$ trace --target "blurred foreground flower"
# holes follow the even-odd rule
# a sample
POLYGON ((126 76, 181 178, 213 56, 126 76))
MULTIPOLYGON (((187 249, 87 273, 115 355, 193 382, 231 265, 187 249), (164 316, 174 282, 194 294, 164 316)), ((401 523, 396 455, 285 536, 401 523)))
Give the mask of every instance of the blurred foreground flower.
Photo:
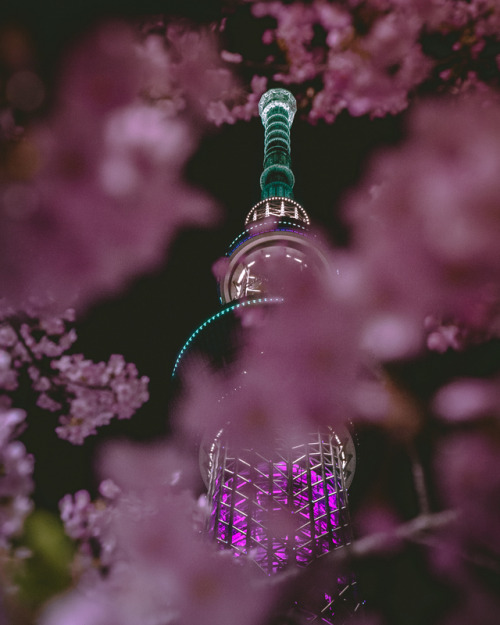
POLYGON ((445 531, 437 534, 435 543, 436 547, 431 556, 433 564, 438 573, 453 583, 458 590, 453 608, 447 618, 442 621, 447 625, 453 623, 464 625, 472 619, 485 625, 493 625, 496 621, 500 605, 498 598, 498 580, 500 573, 500 512, 499 508, 500 492, 499 429, 497 424, 493 429, 484 431, 476 430, 472 433, 459 433, 446 439, 439 448, 435 466, 440 495, 444 503, 458 511, 458 521, 445 531))
MULTIPOLYGON (((496 137, 500 131, 500 108, 496 102, 485 102, 478 96, 458 101, 432 101, 420 104, 411 117, 409 138, 406 143, 376 157, 362 189, 352 193, 348 200, 346 214, 354 229, 355 251, 366 270, 372 300, 370 306, 372 316, 379 310, 381 318, 390 317, 407 329, 408 336, 415 335, 417 349, 425 318, 429 315, 450 319, 484 333, 497 331, 498 316, 500 257, 497 249, 500 232, 500 185, 499 181, 500 151, 496 137)), ((394 357, 403 357, 411 353, 402 351, 394 357)))
MULTIPOLYGON (((1 236, 0 281, 3 295, 20 305, 29 295, 51 295, 59 307, 64 307, 78 295, 83 306, 100 296, 118 291, 132 277, 161 263, 165 257, 168 243, 180 227, 192 224, 209 224, 215 217, 214 206, 202 193, 189 187, 183 179, 183 170, 196 145, 196 134, 193 126, 168 111, 141 101, 139 95, 157 69, 151 56, 140 52, 139 44, 131 29, 120 24, 112 24, 95 31, 68 57, 53 115, 10 146, 6 178, 1 189, 1 236)), ((163 50, 166 68, 168 72, 168 54, 163 50)))
MULTIPOLYGON (((99 577, 84 577, 79 587, 69 595, 53 602, 41 622, 45 625, 63 625, 75 622, 75 610, 82 623, 95 625, 106 622, 135 625, 139 622, 188 624, 201 621, 210 625, 231 625, 236 620, 244 625, 251 625, 260 621, 268 609, 269 589, 257 581, 251 569, 234 559, 231 554, 218 552, 214 546, 202 539, 196 518, 201 513, 195 499, 185 488, 192 485, 192 471, 189 461, 180 462, 179 454, 163 445, 154 447, 129 445, 109 446, 103 455, 103 472, 120 485, 104 505, 108 508, 104 532, 105 541, 114 541, 116 546, 107 562, 106 575, 99 577), (158 471, 148 471, 147 487, 137 476, 144 476, 145 466, 158 471)), ((98 531, 98 519, 103 517, 85 494, 80 493, 73 502, 67 497, 62 503, 62 510, 70 533, 85 542, 92 533, 102 542, 103 533, 98 531), (85 520, 86 514, 90 525, 85 520)))
POLYGON ((0 547, 6 550, 12 537, 20 533, 25 518, 32 509, 31 493, 34 487, 32 477, 34 462, 33 456, 27 453, 25 447, 20 441, 14 440, 26 417, 24 411, 12 409, 8 410, 0 409, 0 547))

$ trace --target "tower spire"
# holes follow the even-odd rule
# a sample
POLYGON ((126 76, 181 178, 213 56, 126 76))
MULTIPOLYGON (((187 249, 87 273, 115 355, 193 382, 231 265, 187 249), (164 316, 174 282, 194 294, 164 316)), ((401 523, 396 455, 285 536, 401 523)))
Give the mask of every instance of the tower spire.
POLYGON ((259 102, 259 112, 265 130, 264 167, 260 180, 260 184, 262 189, 261 198, 282 197, 293 199, 293 188, 295 180, 291 169, 290 142, 290 128, 297 108, 294 96, 287 90, 279 88, 269 90, 263 94, 259 102))

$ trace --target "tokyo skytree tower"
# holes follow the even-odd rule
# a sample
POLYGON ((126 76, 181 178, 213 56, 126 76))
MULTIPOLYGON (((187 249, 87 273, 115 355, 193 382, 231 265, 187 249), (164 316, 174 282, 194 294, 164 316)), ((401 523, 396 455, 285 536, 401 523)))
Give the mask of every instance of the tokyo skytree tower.
MULTIPOLYGON (((266 575, 278 574, 292 566, 306 566, 331 551, 343 548, 351 542, 351 527, 348 502, 348 490, 354 475, 356 460, 355 444, 347 429, 328 428, 310 434, 307 440, 292 445, 282 431, 277 431, 270 453, 253 448, 233 450, 227 442, 224 431, 209 433, 200 453, 202 470, 207 486, 211 512, 207 531, 222 548, 232 550, 235 556, 250 556, 266 575), (282 513, 294 519, 293 530, 284 535, 276 530, 273 518, 282 513)), ((292 94, 285 89, 271 89, 264 94, 259 103, 259 111, 265 131, 264 165, 260 181, 262 199, 253 206, 246 217, 244 230, 231 244, 227 253, 227 269, 218 282, 222 308, 194 331, 180 352, 174 370, 174 377, 196 360, 196 354, 202 351, 215 366, 223 368, 232 361, 236 349, 231 338, 239 322, 238 308, 245 307, 272 309, 287 297, 277 279, 276 265, 285 266, 287 277, 295 272, 322 271, 324 261, 309 230, 310 219, 303 207, 293 199, 294 176, 291 169, 290 130, 297 105, 292 94)), ((355 582, 349 575, 326 581, 319 609, 316 600, 313 607, 301 601, 293 602, 289 609, 305 621, 336 625, 346 622, 359 607, 355 582)))

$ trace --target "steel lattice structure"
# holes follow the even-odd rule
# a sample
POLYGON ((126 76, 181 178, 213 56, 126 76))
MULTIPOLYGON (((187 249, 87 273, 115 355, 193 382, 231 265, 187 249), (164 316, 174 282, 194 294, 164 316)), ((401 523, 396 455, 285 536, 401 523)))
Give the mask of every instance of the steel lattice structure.
MULTIPOLYGON (((355 453, 352 439, 347 431, 343 432, 342 441, 333 430, 311 434, 309 441, 294 445, 288 445, 277 437, 273 453, 265 454, 249 448, 234 455, 225 443, 223 434, 216 439, 210 453, 208 498, 213 503, 208 530, 222 548, 233 550, 235 556, 249 555, 267 575, 284 570, 292 565, 305 566, 326 553, 349 544, 351 540, 351 529, 347 493, 347 489, 355 469, 355 453)), ((338 612, 343 613, 342 620, 356 610, 358 605, 353 579, 340 578, 334 581, 324 599, 324 609, 319 613, 309 613, 302 607, 308 621, 339 624, 338 612)))
MULTIPOLYGON (((320 555, 350 542, 351 534, 345 475, 348 470, 345 453, 335 434, 331 432, 313 434, 309 442, 287 447, 277 445, 273 456, 249 449, 235 456, 219 439, 213 448, 209 479, 209 499, 213 502, 210 529, 217 541, 226 548, 231 548, 238 554, 252 554, 254 559, 267 574, 274 573, 285 568, 291 563, 306 565, 320 555), (282 536, 273 534, 271 517, 281 510, 295 519, 293 534, 282 536)), ((353 463, 353 455, 348 462, 353 463)))

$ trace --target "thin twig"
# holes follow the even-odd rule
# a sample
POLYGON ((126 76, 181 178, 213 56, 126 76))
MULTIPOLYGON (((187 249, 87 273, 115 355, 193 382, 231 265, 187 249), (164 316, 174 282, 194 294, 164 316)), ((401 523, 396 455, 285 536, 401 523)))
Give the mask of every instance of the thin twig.
POLYGON ((430 508, 428 492, 423 467, 414 445, 409 442, 408 449, 408 454, 410 459, 414 486, 418 500, 420 514, 427 515, 430 513, 430 508))

